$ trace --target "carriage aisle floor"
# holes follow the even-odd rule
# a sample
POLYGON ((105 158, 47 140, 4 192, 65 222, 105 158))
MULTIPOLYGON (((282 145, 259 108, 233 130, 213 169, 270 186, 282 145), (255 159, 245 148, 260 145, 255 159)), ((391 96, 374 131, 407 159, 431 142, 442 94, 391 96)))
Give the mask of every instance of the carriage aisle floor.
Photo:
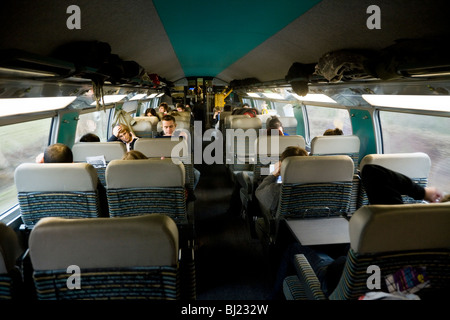
POLYGON ((228 213, 233 185, 224 164, 215 164, 211 165, 194 165, 202 174, 196 190, 195 213, 197 241, 196 262, 197 300, 263 300, 269 298, 273 281, 262 247, 258 239, 253 239, 245 221, 239 216, 239 212, 228 213))

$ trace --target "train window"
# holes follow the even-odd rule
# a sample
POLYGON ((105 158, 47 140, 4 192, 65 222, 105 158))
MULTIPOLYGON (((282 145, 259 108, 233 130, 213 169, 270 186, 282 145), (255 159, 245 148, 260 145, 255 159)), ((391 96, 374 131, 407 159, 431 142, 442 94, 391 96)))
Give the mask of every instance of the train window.
POLYGON ((429 178, 429 184, 437 187, 447 193, 450 193, 448 181, 450 180, 450 168, 448 160, 450 157, 450 132, 448 129, 450 126, 450 118, 392 112, 386 111, 379 111, 379 116, 381 123, 383 138, 383 149, 384 153, 421 152, 428 154, 431 159, 431 170, 429 178))
POLYGON ((344 135, 352 135, 352 128, 349 114, 347 110, 334 108, 321 107, 306 105, 306 107, 308 122, 310 135, 309 136, 309 141, 311 141, 314 137, 323 135, 323 134, 326 129, 339 128, 343 130, 344 135))
POLYGON ((14 173, 17 166, 24 162, 35 162, 36 156, 43 151, 48 144, 51 125, 51 117, 45 119, 37 120, 28 122, 10 125, 0 127, 0 213, 6 211, 17 203, 17 193, 14 181, 14 173))
POLYGON ((281 102, 274 102, 274 107, 277 112, 278 116, 294 117, 293 105, 289 103, 281 102))
POLYGON ((80 116, 77 124, 77 128, 75 141, 78 142, 83 135, 87 133, 93 133, 100 137, 100 141, 107 141, 107 127, 108 119, 110 112, 110 110, 105 111, 98 111, 90 113, 82 114, 80 116))

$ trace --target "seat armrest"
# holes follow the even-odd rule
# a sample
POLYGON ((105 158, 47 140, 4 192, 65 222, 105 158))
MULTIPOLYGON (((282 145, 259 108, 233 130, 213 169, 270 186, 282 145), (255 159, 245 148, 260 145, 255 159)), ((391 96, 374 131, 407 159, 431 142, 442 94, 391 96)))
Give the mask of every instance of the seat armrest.
POLYGON ((305 295, 308 300, 325 300, 326 298, 321 288, 321 284, 316 275, 305 255, 301 254, 294 255, 294 264, 299 280, 303 287, 305 295))

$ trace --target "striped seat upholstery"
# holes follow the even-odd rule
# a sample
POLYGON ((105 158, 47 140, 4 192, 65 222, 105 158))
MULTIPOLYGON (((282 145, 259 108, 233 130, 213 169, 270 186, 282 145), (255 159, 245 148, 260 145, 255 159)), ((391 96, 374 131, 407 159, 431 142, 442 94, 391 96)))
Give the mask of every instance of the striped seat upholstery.
MULTIPOLYGON (((367 155, 361 160, 360 167, 360 171, 367 164, 374 164, 379 165, 407 176, 420 185, 426 187, 428 183, 428 178, 431 166, 431 161, 428 155, 421 152, 415 153, 406 153, 384 154, 373 154, 367 155)), ((359 207, 369 204, 367 195, 362 184, 361 183, 358 198, 358 207, 359 207)), ((419 203, 423 201, 419 200, 414 200, 413 198, 406 196, 402 196, 404 203, 419 203)))
POLYGON ((16 260, 20 257, 22 250, 20 249, 19 240, 15 232, 3 223, 0 221, 0 300, 9 300, 19 296, 18 288, 20 284, 21 276, 17 268, 15 268, 16 264, 16 260))
POLYGON ((288 158, 283 161, 281 170, 282 182, 278 214, 279 218, 296 218, 346 215, 349 209, 353 175, 353 162, 349 156, 297 156, 288 158))
MULTIPOLYGON (((365 206, 357 210, 350 220, 349 229, 351 246, 349 250, 343 272, 336 288, 328 298, 332 300, 348 300, 357 299, 370 291, 368 287, 372 273, 368 272, 368 266, 377 266, 380 271, 380 288, 373 291, 390 292, 387 279, 394 275, 401 275, 394 290, 404 291, 410 283, 420 284, 420 279, 407 278, 408 271, 415 270, 424 270, 425 274, 421 289, 416 293, 421 299, 434 298, 445 296, 450 288, 450 237, 448 230, 450 223, 450 203, 434 203, 432 204, 375 205, 365 206)), ((305 292, 311 291, 320 285, 315 275, 303 276, 304 272, 297 272, 298 280, 285 282, 285 287, 289 287, 291 283, 302 286, 305 292)), ((308 299, 325 299, 324 294, 318 289, 315 296, 309 296, 308 299)), ((305 265, 305 259, 303 255, 294 257, 302 260, 305 265)))
POLYGON ((179 298, 180 289, 178 259, 178 230, 173 220, 166 215, 150 215, 117 219, 82 219, 72 220, 60 218, 46 218, 41 220, 31 232, 29 241, 30 257, 34 272, 33 276, 38 299, 42 300, 149 299, 173 300, 179 298), (78 282, 74 279, 78 275, 78 282))
POLYGON ((326 155, 347 155, 351 157, 354 163, 354 172, 351 201, 349 212, 350 216, 358 207, 358 198, 360 187, 360 181, 358 168, 359 164, 360 140, 358 136, 352 135, 347 136, 345 135, 334 135, 332 136, 318 136, 312 139, 311 144, 311 155, 319 156, 326 155))
POLYGON ((185 192, 185 171, 183 163, 179 161, 170 159, 146 159, 144 160, 115 160, 111 161, 106 170, 107 195, 110 213, 110 217, 119 217, 157 213, 169 215, 176 223, 187 223, 185 192))
MULTIPOLYGON (((103 156, 105 159, 106 165, 111 161, 117 159, 122 159, 126 152, 126 147, 122 142, 118 141, 111 142, 79 142, 74 144, 72 148, 73 158, 74 156, 74 162, 79 163, 83 163, 87 162, 87 158, 90 157, 103 156)), ((103 185, 106 186, 105 175, 106 166, 100 166, 94 165, 95 169, 100 180, 103 185)))
POLYGON ((97 189, 98 179, 96 171, 92 165, 85 163, 50 163, 46 164, 28 163, 17 166, 15 173, 15 182, 18 193, 18 200, 20 207, 23 222, 27 226, 31 228, 43 217, 53 216, 57 217, 76 218, 88 218, 101 216, 99 205, 99 195, 97 189))

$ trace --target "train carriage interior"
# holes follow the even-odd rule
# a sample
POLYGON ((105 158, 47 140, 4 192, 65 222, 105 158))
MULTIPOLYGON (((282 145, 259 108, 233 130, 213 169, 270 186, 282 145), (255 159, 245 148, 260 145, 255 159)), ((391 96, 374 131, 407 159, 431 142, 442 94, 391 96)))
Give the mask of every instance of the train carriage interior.
POLYGON ((437 203, 403 196, 401 205, 371 204, 361 181, 361 170, 368 165, 379 165, 407 176, 417 185, 440 189, 440 201, 450 193, 450 68, 448 0, 365 0, 193 1, 171 0, 95 1, 3 0, 0 13, 0 245, 0 299, 26 300, 105 299, 172 299, 186 301, 257 301, 370 299, 373 292, 384 293, 375 298, 420 299, 448 298, 450 286, 450 207, 448 202, 437 203), (332 258, 348 257, 333 292, 325 292, 306 256, 289 251, 298 245, 325 253, 332 258), (394 293, 386 280, 400 271, 426 268, 426 283, 410 295, 394 293), (36 164, 38 155, 53 144, 64 144, 73 152, 73 164, 36 164), (269 209, 256 190, 279 169, 275 207, 269 209), (369 286, 369 266, 379 264, 383 286, 369 286), (134 145, 125 143, 115 126, 126 126, 138 139, 134 145), (160 139, 174 118, 180 138, 160 139), (305 150, 307 157, 297 154, 278 163, 286 149, 293 146, 305 150), (133 148, 148 159, 136 161, 122 159, 133 148), (89 132, 97 135, 99 142, 80 142, 89 132), (281 120, 283 133, 270 126, 274 118, 281 120), (337 129, 341 134, 326 136, 324 131, 337 129), (81 268, 68 272, 69 265, 81 268), (169 112, 159 107, 167 103, 169 112))

